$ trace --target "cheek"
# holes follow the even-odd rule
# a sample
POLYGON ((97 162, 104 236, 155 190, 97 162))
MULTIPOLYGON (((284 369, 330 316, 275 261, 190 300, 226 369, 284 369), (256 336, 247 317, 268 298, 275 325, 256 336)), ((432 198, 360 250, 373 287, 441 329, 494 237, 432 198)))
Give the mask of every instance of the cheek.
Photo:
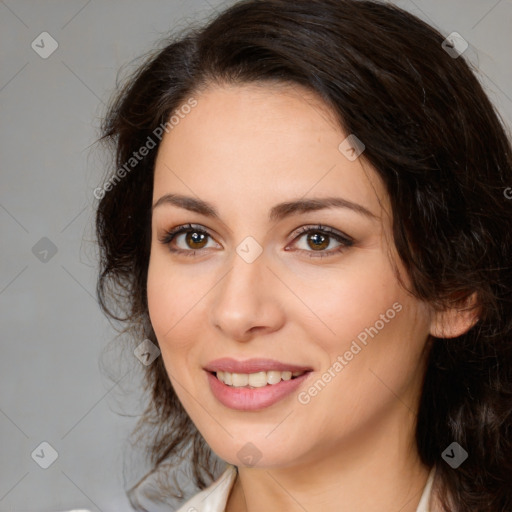
POLYGON ((376 409, 379 403, 393 397, 391 390, 402 390, 407 388, 417 371, 428 332, 428 309, 419 301, 407 293, 398 282, 395 272, 387 260, 383 259, 374 259, 371 265, 366 262, 359 266, 350 265, 350 272, 341 271, 339 279, 316 283, 314 291, 309 294, 311 308, 315 313, 314 317, 309 315, 302 320, 302 329, 309 334, 308 338, 323 352, 321 372, 329 382, 324 388, 322 382, 317 387, 322 389, 329 388, 318 402, 327 403, 342 402, 347 407, 363 407, 362 415, 366 415, 374 405, 376 409))
POLYGON ((179 345, 180 338, 174 335, 182 322, 186 320, 186 314, 192 307, 190 292, 185 288, 177 273, 173 271, 160 255, 151 256, 148 270, 147 289, 148 307, 150 319, 163 353, 168 349, 168 340, 173 338, 173 345, 179 345))
POLYGON ((341 340, 351 340, 359 334, 380 320, 380 316, 390 310, 388 316, 394 316, 393 303, 403 301, 404 295, 387 260, 369 256, 365 259, 361 258, 359 265, 347 264, 346 268, 340 268, 336 276, 331 272, 310 280, 309 284, 314 282, 314 287, 309 286, 308 289, 303 289, 297 293, 306 298, 305 302, 311 309, 321 324, 324 339, 331 339, 333 344, 339 345, 341 340))
POLYGON ((336 324, 337 342, 329 343, 324 339, 325 362, 318 380, 314 384, 315 389, 306 390, 309 396, 302 396, 303 404, 311 397, 312 407, 324 414, 323 421, 337 429, 341 426, 345 429, 350 430, 377 417, 384 411, 401 404, 413 408, 421 385, 423 353, 428 331, 428 321, 422 305, 396 288, 394 295, 383 294, 380 303, 376 300, 367 300, 364 312, 354 312, 354 318, 345 317, 336 324), (332 414, 332 404, 337 404, 337 413, 332 414))
POLYGON ((188 393, 182 391, 184 385, 186 390, 193 390, 194 382, 190 380, 190 368, 188 360, 192 363, 191 350, 193 344, 183 329, 187 321, 186 313, 190 308, 187 303, 190 299, 190 294, 180 292, 180 284, 171 272, 160 266, 154 261, 149 265, 147 286, 148 306, 150 320, 160 348, 162 360, 168 377, 180 401, 186 408, 190 407, 188 393))
MULTIPOLYGON (((187 272, 173 264, 166 253, 157 249, 150 257, 148 270, 147 287, 148 310, 151 323, 160 347, 164 364, 171 380, 175 377, 178 382, 187 383, 187 389, 193 389, 197 383, 193 380, 197 375, 204 337, 209 335, 204 320, 206 313, 207 293, 214 284, 211 273, 207 271, 199 272, 190 270, 187 272)), ((176 392, 180 395, 180 399, 187 401, 187 396, 182 397, 179 385, 176 392)))

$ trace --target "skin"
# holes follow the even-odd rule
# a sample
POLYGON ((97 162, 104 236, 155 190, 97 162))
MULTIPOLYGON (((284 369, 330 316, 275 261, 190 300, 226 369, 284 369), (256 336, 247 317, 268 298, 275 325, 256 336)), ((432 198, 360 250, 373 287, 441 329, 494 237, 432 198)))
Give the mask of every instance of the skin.
POLYGON ((339 512, 415 511, 429 471, 418 459, 414 438, 415 421, 424 372, 428 334, 457 335, 471 326, 466 322, 437 314, 399 285, 396 268, 409 283, 392 241, 390 200, 381 181, 362 156, 351 162, 337 147, 346 137, 319 98, 299 87, 246 84, 210 87, 194 96, 199 104, 162 139, 155 166, 153 203, 166 194, 181 194, 211 202, 219 212, 220 220, 164 203, 153 210, 152 242, 147 285, 150 316, 170 380, 188 414, 216 455, 240 469, 226 508, 228 512, 272 510, 339 512), (350 347, 359 334, 374 324, 397 302, 402 308, 307 405, 299 402, 297 392, 260 411, 234 411, 219 403, 210 391, 204 366, 215 358, 230 357, 241 360, 259 356, 314 368, 299 392, 309 389, 350 347), (337 196, 367 208, 374 218, 346 208, 331 208, 292 215, 277 221, 268 220, 268 212, 277 202, 337 196), (354 244, 337 253, 340 242, 328 237, 329 245, 319 250, 306 234, 297 234, 297 228, 321 224, 352 237, 354 244), (168 245, 161 242, 167 230, 188 223, 200 225, 210 234, 193 256, 173 253, 172 248, 191 252, 201 245, 180 235, 168 245), (254 238, 264 251, 253 263, 246 263, 235 250, 248 235, 254 238), (236 453, 249 442, 256 446, 262 456, 254 467, 245 467, 236 453))

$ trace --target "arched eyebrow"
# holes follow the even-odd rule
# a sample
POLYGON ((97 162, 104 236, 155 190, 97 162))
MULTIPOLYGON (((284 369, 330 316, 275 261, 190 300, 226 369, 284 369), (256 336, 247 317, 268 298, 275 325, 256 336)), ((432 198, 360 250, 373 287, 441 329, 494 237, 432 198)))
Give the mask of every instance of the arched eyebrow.
MULTIPOLYGON (((378 219, 379 217, 363 206, 348 200, 338 197, 324 197, 326 198, 301 199, 280 203, 272 207, 269 213, 269 222, 276 222, 292 215, 332 208, 346 208, 372 219, 378 219)), ((165 204, 172 205, 215 219, 221 220, 219 214, 216 208, 212 204, 200 199, 189 196, 177 194, 165 194, 158 199, 152 206, 152 211, 165 204)))

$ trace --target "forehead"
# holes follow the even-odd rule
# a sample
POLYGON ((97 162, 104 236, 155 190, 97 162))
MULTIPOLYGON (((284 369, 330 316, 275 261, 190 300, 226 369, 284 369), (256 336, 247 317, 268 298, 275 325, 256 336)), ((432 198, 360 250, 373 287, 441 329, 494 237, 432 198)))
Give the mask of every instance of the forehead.
POLYGON ((215 201, 221 191, 225 199, 241 206, 249 201, 278 200, 289 197, 320 196, 337 192, 378 212, 386 195, 378 177, 362 157, 350 161, 340 147, 349 134, 344 133, 327 105, 311 92, 299 86, 255 84, 210 87, 193 96, 197 103, 163 138, 159 148, 155 169, 154 198, 169 192, 192 194, 215 201))

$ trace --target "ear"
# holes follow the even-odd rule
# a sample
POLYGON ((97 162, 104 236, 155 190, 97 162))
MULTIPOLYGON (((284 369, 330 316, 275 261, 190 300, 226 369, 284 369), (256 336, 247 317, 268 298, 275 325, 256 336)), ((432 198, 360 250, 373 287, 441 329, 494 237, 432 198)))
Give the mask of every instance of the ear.
POLYGON ((457 305, 440 311, 435 311, 432 316, 430 328, 430 334, 435 337, 440 338, 454 338, 460 336, 468 331, 478 322, 481 309, 478 304, 478 299, 477 294, 475 291, 466 301, 457 303, 457 305))

